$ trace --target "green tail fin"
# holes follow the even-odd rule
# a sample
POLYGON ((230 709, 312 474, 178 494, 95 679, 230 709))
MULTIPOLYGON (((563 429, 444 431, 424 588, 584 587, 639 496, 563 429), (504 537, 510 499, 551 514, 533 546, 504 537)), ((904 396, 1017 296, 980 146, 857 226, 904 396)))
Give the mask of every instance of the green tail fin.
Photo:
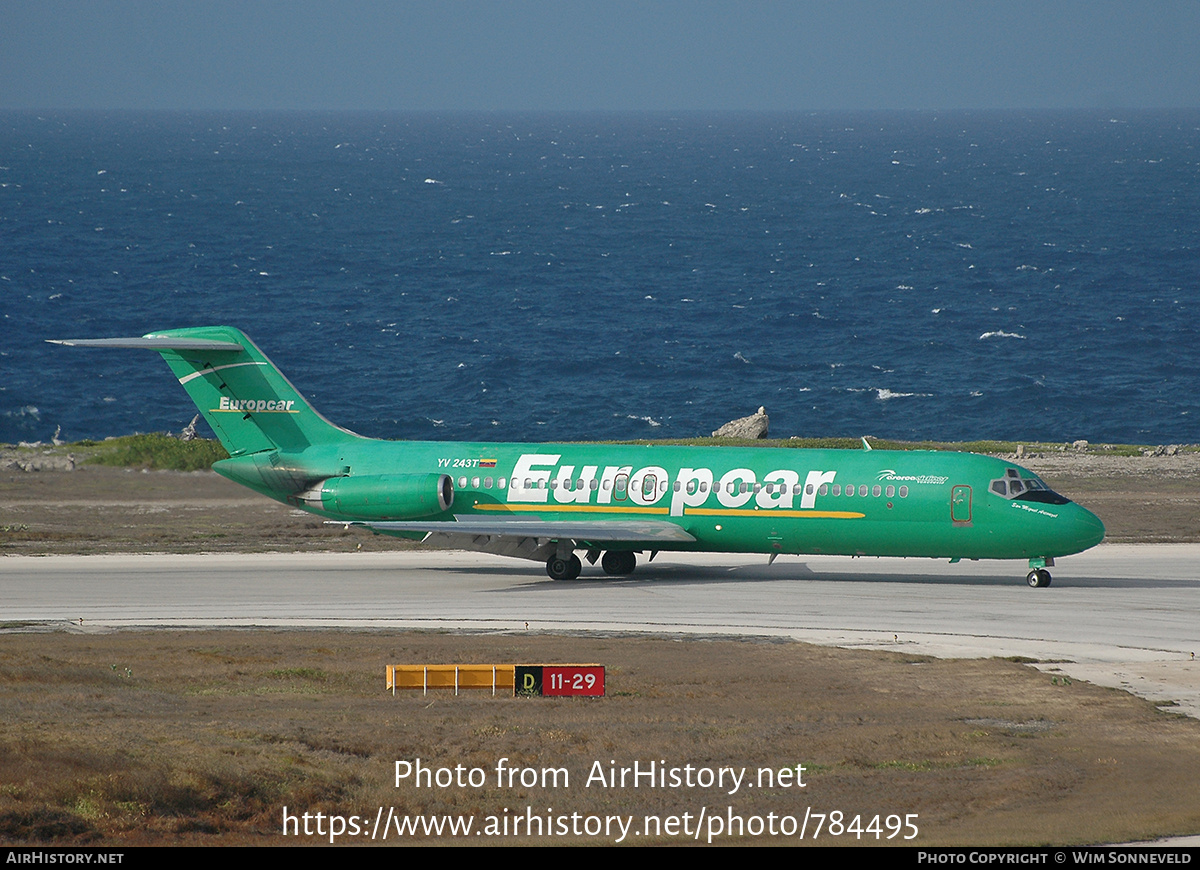
POLYGON ((52 343, 74 346, 157 349, 233 458, 273 450, 300 452, 311 446, 333 444, 360 437, 331 423, 315 411, 283 375, 244 333, 233 327, 219 326, 168 330, 134 338, 56 340, 52 343))
POLYGON ((317 413, 251 340, 236 327, 219 326, 169 330, 135 338, 57 340, 53 343, 73 346, 152 349, 159 352, 231 456, 215 463, 212 470, 270 497, 285 501, 320 480, 349 473, 337 455, 343 445, 361 437, 336 426, 317 413), (334 449, 308 451, 310 447, 330 447, 334 449))
POLYGON ((179 340, 182 347, 156 347, 232 457, 274 449, 299 452, 310 446, 333 443, 355 436, 328 421, 314 410, 295 388, 245 334, 233 327, 220 326, 169 330, 145 335, 148 344, 157 339, 179 340), (209 342, 219 349, 202 349, 209 342))

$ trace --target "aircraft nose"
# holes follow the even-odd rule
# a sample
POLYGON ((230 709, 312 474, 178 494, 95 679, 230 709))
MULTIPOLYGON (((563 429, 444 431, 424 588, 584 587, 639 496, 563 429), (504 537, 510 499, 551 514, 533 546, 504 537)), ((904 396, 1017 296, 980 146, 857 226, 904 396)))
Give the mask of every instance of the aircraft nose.
POLYGON ((1106 532, 1104 525, 1100 518, 1090 511, 1073 503, 1072 522, 1072 537, 1077 548, 1076 552, 1082 551, 1097 545, 1104 539, 1106 532))

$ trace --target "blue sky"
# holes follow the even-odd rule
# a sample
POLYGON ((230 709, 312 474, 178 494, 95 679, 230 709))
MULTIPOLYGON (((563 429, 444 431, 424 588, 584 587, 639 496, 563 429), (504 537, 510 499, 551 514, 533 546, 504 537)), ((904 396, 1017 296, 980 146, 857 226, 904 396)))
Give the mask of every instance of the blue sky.
POLYGON ((202 0, 0 0, 0 108, 503 110, 820 110, 983 108, 1135 108, 1200 106, 1200 1, 959 0, 847 0, 823 2, 717 2, 713 0, 626 2, 430 0, 426 2, 270 2, 202 0))

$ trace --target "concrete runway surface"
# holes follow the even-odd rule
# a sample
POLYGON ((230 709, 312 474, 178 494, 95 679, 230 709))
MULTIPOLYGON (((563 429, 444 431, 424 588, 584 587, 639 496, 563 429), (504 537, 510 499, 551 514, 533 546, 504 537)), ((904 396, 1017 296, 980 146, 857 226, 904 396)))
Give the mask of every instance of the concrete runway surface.
POLYGON ((1177 701, 1180 711, 1200 718, 1200 650, 1200 545, 1105 545, 1059 562, 1050 588, 1028 589, 1023 562, 940 562, 926 559, 782 557, 769 567, 764 556, 663 554, 628 578, 612 579, 585 563, 584 576, 573 582, 551 582, 539 563, 451 551, 406 551, 393 553, 0 557, 0 617, 5 623, 34 622, 88 631, 137 626, 180 627, 235 626, 457 629, 562 632, 649 632, 673 634, 785 636, 812 643, 953 657, 1027 656, 1069 676, 1127 690, 1159 702, 1177 701))

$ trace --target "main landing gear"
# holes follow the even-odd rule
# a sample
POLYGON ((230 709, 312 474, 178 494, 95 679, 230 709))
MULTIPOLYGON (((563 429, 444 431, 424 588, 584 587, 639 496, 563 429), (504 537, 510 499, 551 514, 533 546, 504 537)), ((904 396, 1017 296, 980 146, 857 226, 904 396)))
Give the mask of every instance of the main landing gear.
POLYGON ((1050 587, 1052 579, 1050 572, 1043 568, 1029 571, 1026 579, 1029 587, 1036 588, 1050 587))
POLYGON ((579 557, 571 553, 570 557, 551 556, 547 562, 547 573, 550 578, 556 580, 575 580, 580 574, 582 566, 579 557))
MULTIPOLYGON (((582 567, 580 559, 574 554, 563 556, 556 554, 547 559, 546 571, 549 577, 555 580, 573 580, 579 577, 582 567)), ((607 551, 601 561, 601 565, 606 574, 613 576, 625 576, 633 573, 636 566, 636 554, 628 551, 607 551)))
POLYGON ((616 576, 624 576, 633 573, 636 566, 636 555, 629 551, 610 551, 606 552, 601 561, 601 565, 606 574, 616 576))

